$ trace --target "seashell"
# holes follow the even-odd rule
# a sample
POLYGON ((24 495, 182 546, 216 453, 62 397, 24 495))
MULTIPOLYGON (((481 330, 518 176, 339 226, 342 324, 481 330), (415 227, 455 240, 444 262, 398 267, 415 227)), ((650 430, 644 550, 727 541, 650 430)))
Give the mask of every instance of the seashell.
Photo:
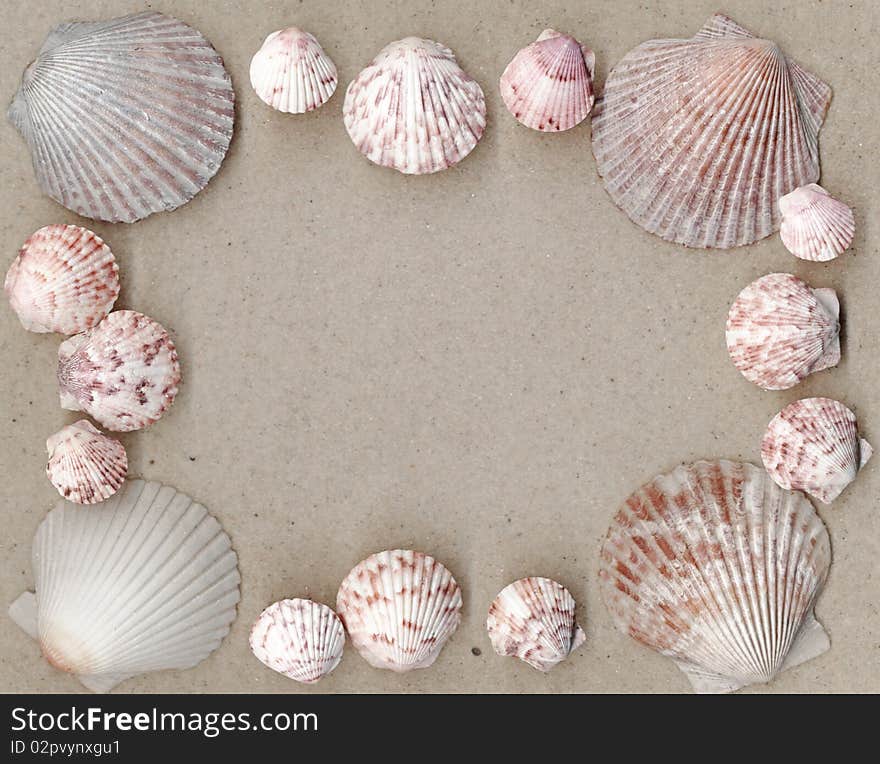
POLYGON ((300 114, 316 109, 328 101, 336 89, 338 80, 336 67, 314 36, 294 26, 271 33, 265 40, 259 51, 252 58, 250 66, 250 78, 252 86, 260 99, 274 109, 282 112, 300 114))
POLYGON ((597 168, 613 201, 638 225, 664 239, 693 247, 728 248, 752 243, 771 234, 779 225, 778 202, 785 193, 819 178, 818 136, 832 95, 829 86, 786 57, 774 42, 757 37, 719 13, 692 39, 649 40, 628 53, 610 73, 592 116, 593 146, 597 168))
POLYGON ((122 310, 113 312, 93 330, 71 337, 61 344, 58 351, 58 377, 61 406, 66 409, 85 412, 112 431, 128 431, 140 429, 158 420, 175 399, 181 377, 177 352, 166 330, 156 321, 136 311, 122 310))
POLYGON ((856 415, 840 402, 826 398, 808 398, 793 402, 776 415, 770 423, 762 442, 762 460, 771 478, 782 488, 802 490, 824 503, 830 503, 855 479, 856 475, 872 455, 873 450, 869 443, 859 437, 856 415))
POLYGON ((527 577, 509 584, 496 596, 489 609, 487 629, 492 646, 499 655, 516 657, 541 671, 547 672, 563 660, 585 641, 585 634, 575 620, 576 603, 569 591, 555 580, 539 577, 527 577))
POLYGON ((401 672, 428 667, 433 664, 448 639, 460 624, 462 601, 460 588, 448 569, 429 555, 414 551, 392 550, 375 554, 358 564, 343 581, 337 595, 337 611, 344 624, 354 646, 366 661, 375 667, 401 672))
POLYGON ((30 146, 36 177, 44 193, 80 216, 111 222, 134 222, 155 212, 173 210, 193 198, 217 172, 229 146, 233 131, 234 91, 220 56, 199 32, 174 18, 149 11, 102 22, 64 23, 51 30, 35 61, 28 66, 7 115, 30 146))
POLYGON ((50 481, 63 497, 76 504, 94 504, 109 498, 118 490, 124 481, 128 466, 126 451, 119 441, 104 435, 87 420, 81 420, 64 428, 47 439, 46 445, 49 456, 46 472, 50 481))
POLYGON ((56 668, 75 675, 90 691, 106 692, 125 679, 150 671, 189 668, 201 662, 220 645, 236 615, 240 581, 236 555, 226 534, 205 508, 170 487, 133 479, 108 501, 86 508, 61 501, 40 524, 33 543, 35 593, 25 592, 10 607, 9 613, 18 625, 39 641, 44 657, 56 668))
POLYGON ((830 647, 827 635, 813 614, 814 605, 825 581, 831 560, 828 532, 808 499, 802 493, 786 491, 772 482, 763 470, 748 464, 725 461, 704 461, 678 468, 651 481, 630 496, 614 518, 601 550, 599 576, 602 595, 616 627, 659 653, 672 658, 699 692, 728 692, 750 684, 768 682, 780 672, 821 654, 830 647))
POLYGON ((594 53, 570 36, 548 28, 533 43, 519 51, 506 68, 500 80, 501 96, 508 110, 520 123, 535 130, 550 132, 568 130, 583 121, 590 113, 595 98, 592 83, 595 61, 594 53))
POLYGON ((264 610, 253 625, 249 641, 252 652, 266 666, 299 682, 306 683, 315 683, 335 669, 341 659, 345 641, 345 633, 341 620, 331 608, 310 600, 296 598, 275 602, 264 610))
POLYGON ((473 150, 483 133, 486 122, 486 106, 483 92, 479 85, 460 68, 451 50, 432 40, 409 37, 387 45, 348 87, 343 108, 344 124, 355 146, 372 162, 408 174, 425 174, 444 170, 459 162, 473 150))
POLYGON ((90 329, 108 314, 120 291, 118 267, 111 251, 101 238, 87 229, 72 225, 50 225, 39 229, 27 239, 7 272, 5 283, 6 294, 23 327, 32 332, 56 332, 70 335, 90 329))
POLYGON ((825 288, 813 289, 800 279, 790 274, 774 273, 757 279, 739 294, 729 311, 726 330, 726 341, 729 354, 737 368, 748 380, 767 390, 783 390, 792 387, 811 373, 835 366, 840 362, 839 303, 834 290, 825 288))
POLYGON ((835 199, 819 185, 812 183, 797 189, 781 198, 779 204, 782 217, 780 232, 783 243, 787 250, 801 259, 812 261, 827 261, 836 258, 851 245, 855 231, 854 211, 845 204, 835 199))

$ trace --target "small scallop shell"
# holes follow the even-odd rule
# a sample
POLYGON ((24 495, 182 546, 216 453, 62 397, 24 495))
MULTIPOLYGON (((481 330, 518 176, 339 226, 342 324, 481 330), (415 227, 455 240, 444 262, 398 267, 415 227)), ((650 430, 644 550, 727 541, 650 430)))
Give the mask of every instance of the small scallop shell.
POLYGON ((460 624, 462 601, 460 588, 449 570, 430 556, 416 551, 392 550, 375 554, 358 564, 342 582, 337 597, 337 611, 344 624, 354 646, 366 661, 375 667, 401 672, 428 667, 433 664, 448 639, 460 624))
POLYGON ((819 185, 811 183, 783 196, 779 202, 782 220, 780 232, 783 243, 787 250, 801 259, 812 261, 827 261, 836 258, 851 245, 855 231, 854 215, 852 209, 845 204, 835 199, 819 185))
POLYGON ((826 398, 807 398, 795 402, 784 408, 770 423, 762 442, 762 460, 772 479, 783 488, 803 490, 823 503, 830 503, 851 483, 873 453, 872 447, 863 439, 859 439, 856 415, 840 402, 826 398))
POLYGON ((811 373, 835 366, 840 362, 839 303, 833 289, 813 289, 800 279, 790 274, 774 273, 757 279, 739 294, 729 311, 726 330, 726 341, 729 354, 737 368, 748 380, 767 390, 784 390, 792 387, 811 373))
POLYGON ((297 598, 283 600, 272 604, 263 611, 253 625, 249 641, 252 652, 264 665, 301 683, 316 683, 335 668, 341 660, 345 639, 345 633, 341 620, 331 608, 310 600, 297 598))
POLYGON ((119 441, 104 435, 87 420, 81 420, 64 428, 47 439, 46 445, 49 456, 47 467, 47 475, 50 481, 64 498, 78 504, 94 504, 110 497, 121 487, 127 473, 128 463, 125 449, 119 441))
POLYGON ((289 27, 269 35, 250 63, 250 81, 259 98, 274 109, 283 112, 296 114, 303 113, 316 109, 328 101, 336 89, 338 80, 336 67, 314 36, 295 27, 289 27))
POLYGON ((563 660, 585 641, 585 634, 575 621, 576 603, 569 591, 562 585, 550 579, 538 577, 528 577, 511 583, 500 592, 490 606, 487 622, 487 629, 492 646, 499 655, 517 657, 540 671, 547 672, 563 660))
POLYGON ((508 110, 522 124, 533 129, 546 132, 564 131, 576 126, 588 116, 593 106, 594 96, 592 82, 595 60, 593 52, 568 35, 547 28, 536 41, 519 51, 506 68, 501 78, 500 87, 502 98, 508 110))
POLYGON ((434 41, 410 37, 388 44, 348 87, 343 108, 344 124, 355 146, 372 162, 409 174, 426 174, 446 169, 459 162, 473 150, 483 133, 486 122, 486 109, 483 91, 477 83, 460 68, 451 50, 434 41))
POLYGON ((181 377, 177 354, 174 345, 165 329, 156 321, 138 312, 124 310, 113 312, 94 329, 70 338, 59 346, 58 377, 61 407, 87 413, 109 430, 128 431, 140 429, 158 420, 175 399, 181 377))
POLYGON ((108 314, 119 293, 120 288, 117 263, 108 246, 94 233, 78 226, 57 224, 41 228, 27 239, 7 272, 5 290, 11 305, 25 329, 35 332, 56 332, 70 335, 90 329, 108 314))

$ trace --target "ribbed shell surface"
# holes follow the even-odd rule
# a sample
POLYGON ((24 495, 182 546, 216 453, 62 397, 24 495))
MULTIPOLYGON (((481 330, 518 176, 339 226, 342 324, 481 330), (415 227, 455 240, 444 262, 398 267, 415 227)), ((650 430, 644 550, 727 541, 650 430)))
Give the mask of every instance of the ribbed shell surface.
POLYGON ((817 184, 808 184, 783 197, 780 201, 782 220, 780 234, 785 248, 801 259, 821 262, 836 258, 851 245, 855 232, 855 221, 852 209, 830 195, 827 191, 817 184))
POLYGON ((81 420, 64 428, 47 439, 48 462, 46 472, 50 481, 63 497, 76 504, 93 504, 107 499, 117 491, 124 481, 128 467, 126 450, 120 442, 103 434, 87 420, 81 420))

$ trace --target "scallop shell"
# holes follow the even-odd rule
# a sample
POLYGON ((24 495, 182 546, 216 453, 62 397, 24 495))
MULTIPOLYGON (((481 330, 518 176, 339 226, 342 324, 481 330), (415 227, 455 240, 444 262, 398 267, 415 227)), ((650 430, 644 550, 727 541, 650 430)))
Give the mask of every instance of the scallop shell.
POLYGON ((64 428, 47 439, 46 445, 49 456, 46 472, 50 481, 63 497, 76 504, 94 504, 112 496, 123 484, 127 472, 128 464, 125 448, 119 441, 104 435, 87 420, 81 420, 64 428))
POLYGON ((250 78, 252 86, 260 99, 274 109, 282 112, 298 114, 316 109, 328 101, 336 89, 338 80, 336 67, 314 36, 294 26, 271 33, 266 39, 258 52, 253 56, 250 66, 250 78))
POLYGON ((492 646, 499 655, 517 657, 540 671, 547 672, 563 660, 585 641, 585 634, 575 621, 576 603, 569 591, 555 580, 539 577, 527 577, 511 583, 500 592, 490 606, 487 622, 487 629, 492 646))
POLYGON ((341 660, 345 639, 345 633, 341 620, 331 608, 310 600, 296 598, 275 602, 264 610, 253 625, 249 641, 252 652, 264 664, 275 671, 301 683, 316 683, 335 668, 341 660))
POLYGON ((429 555, 414 551, 392 550, 375 554, 358 564, 343 581, 337 595, 337 611, 347 630, 353 645, 367 662, 376 667, 401 672, 428 667, 433 664, 448 639, 460 624, 462 601, 460 588, 449 570, 429 555))
POLYGON ((72 211, 89 218, 113 222, 133 222, 156 212, 176 209, 196 195, 217 172, 229 146, 233 131, 234 94, 229 76, 218 53, 200 33, 174 18, 149 11, 103 22, 63 23, 51 31, 34 62, 27 67, 8 115, 31 149, 35 174, 43 192, 72 211))
POLYGON ((86 412, 105 427, 115 431, 128 431, 140 429, 158 420, 175 399, 181 377, 177 354, 174 345, 165 329, 156 321, 138 312, 124 310, 113 312, 94 329, 70 338, 59 346, 58 378, 61 406, 66 409, 86 412))
POLYGON ((827 261, 836 258, 851 245, 855 231, 854 215, 852 209, 845 204, 835 199, 819 185, 812 183, 795 190, 780 199, 779 205, 782 216, 780 232, 783 243, 787 250, 801 259, 812 261, 827 261))
POLYGON ((638 225, 662 238, 692 247, 728 248, 752 243, 774 232, 779 226, 778 202, 785 193, 819 178, 818 135, 831 99, 830 87, 789 59, 772 40, 758 39, 727 17, 715 14, 693 39, 649 40, 628 53, 608 76, 602 96, 597 99, 592 119, 593 147, 598 170, 613 201, 638 225))
POLYGON ((236 555, 225 532, 205 508, 170 487, 138 480, 128 481, 119 493, 103 503, 85 509, 63 501, 41 522, 34 539, 33 560, 36 593, 25 592, 9 608, 14 621, 39 642, 43 654, 52 666, 75 675, 90 690, 104 693, 126 679, 146 672, 194 667, 219 646, 236 615, 240 581, 236 555))
POLYGON ((39 229, 27 239, 7 272, 5 283, 6 294, 23 327, 29 331, 74 334, 91 328, 107 315, 118 296, 120 288, 118 270, 113 254, 101 238, 87 229, 71 225, 51 225, 39 229))
POLYGON ((372 162, 408 174, 426 174, 446 169, 459 162, 473 150, 483 133, 486 122, 486 106, 483 92, 479 85, 460 68, 451 50, 434 41, 409 37, 387 45, 348 87, 343 108, 344 124, 355 146, 372 162))
POLYGON ((812 612, 832 562, 828 532, 805 495, 781 489, 759 467, 725 461, 702 461, 658 477, 631 495, 614 519, 601 550, 599 578, 603 599, 618 629, 665 656, 671 657, 699 692, 730 692, 746 685, 771 681, 779 672, 810 659, 829 649, 829 639, 812 612))
POLYGON ((502 74, 500 85, 502 98, 508 110, 522 124, 533 129, 546 132, 564 131, 576 126, 588 116, 593 106, 594 96, 592 81, 595 61, 594 53, 572 37, 547 28, 533 43, 519 51, 502 74))
POLYGON ((833 289, 813 289, 800 279, 790 274, 774 273, 757 279, 739 294, 729 311, 726 332, 726 341, 729 354, 737 368, 748 380, 767 390, 784 390, 792 387, 811 373, 835 366, 840 362, 839 317, 839 303, 833 289))
POLYGON ((840 402, 826 398, 808 398, 794 402, 778 413, 770 423, 762 442, 762 460, 771 478, 782 488, 802 490, 824 503, 830 503, 855 479, 856 475, 872 455, 873 449, 864 439, 860 439, 855 414, 840 402))

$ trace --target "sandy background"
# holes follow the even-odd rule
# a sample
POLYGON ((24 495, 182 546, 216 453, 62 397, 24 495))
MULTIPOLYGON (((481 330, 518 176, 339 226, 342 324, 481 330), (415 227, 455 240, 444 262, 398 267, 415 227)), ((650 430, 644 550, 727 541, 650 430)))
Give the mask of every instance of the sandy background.
MULTIPOLYGON (((856 208, 858 231, 853 250, 832 264, 807 264, 787 254, 777 236, 736 251, 688 251, 645 233, 614 208, 595 173, 587 123, 564 134, 545 136, 517 125, 499 100, 497 80, 511 56, 550 25, 573 34, 596 51, 598 83, 627 51, 649 37, 691 37, 718 6, 718 0, 657 3, 617 2, 168 2, 146 4, 198 27, 224 56, 238 95, 236 133, 229 155, 215 180, 185 208, 128 226, 85 222, 39 193, 24 142, 5 120, 0 123, 0 249, 4 271, 29 233, 53 221, 85 224, 107 239, 119 262, 124 290, 116 306, 144 311, 170 328, 180 352, 186 381, 172 410, 151 430, 124 436, 133 474, 175 485, 211 507, 233 539, 243 578, 239 617, 223 646, 196 669, 128 680, 120 691, 222 692, 680 692, 690 687, 675 665, 615 631, 598 596, 595 572, 598 547, 616 506, 638 485, 681 461, 721 456, 760 463, 759 442, 768 420, 786 403, 812 394, 838 397, 858 412, 865 436, 880 446, 880 335, 877 330, 878 232, 877 220, 880 92, 875 55, 880 13, 873 2, 727 2, 723 9, 754 32, 777 40, 791 56, 833 85, 834 99, 821 137, 822 183, 856 208), (333 604, 338 583, 368 553, 398 546, 429 550, 453 571, 465 591, 464 621, 432 669, 401 676, 372 669, 349 647, 339 668, 313 691, 259 665, 246 647, 250 623, 265 605, 284 596, 306 595, 333 604), (487 93, 489 126, 481 144, 458 168, 432 177, 406 177, 372 165, 353 148, 340 118, 346 84, 387 42, 413 33, 446 42, 487 93), (753 278, 782 269, 839 292, 846 318, 843 362, 784 393, 764 393, 736 373, 724 348, 724 322, 730 301, 753 278), (588 637, 585 647, 547 676, 493 653, 483 628, 487 605, 504 584, 528 574, 555 577, 573 590, 588 637), (250 58, 268 32, 294 23, 314 32, 338 65, 341 87, 319 112, 297 118, 274 113, 254 96, 247 75, 250 58)), ((36 526, 58 497, 44 476, 44 439, 79 416, 59 409, 54 376, 58 337, 26 333, 4 301, 0 311, 0 472, 3 476, 0 604, 32 585, 30 546, 36 526)), ((876 459, 833 507, 819 508, 833 536, 834 566, 816 612, 833 639, 830 652, 781 676, 763 692, 880 691, 880 616, 877 597, 880 550, 880 459, 876 459)), ((143 2, 4 2, 5 28, 0 39, 0 98, 8 101, 50 27, 64 20, 101 19, 141 10, 143 2)), ((7 691, 80 691, 77 681, 48 667, 34 644, 5 616, 0 617, 0 689, 7 691)))

